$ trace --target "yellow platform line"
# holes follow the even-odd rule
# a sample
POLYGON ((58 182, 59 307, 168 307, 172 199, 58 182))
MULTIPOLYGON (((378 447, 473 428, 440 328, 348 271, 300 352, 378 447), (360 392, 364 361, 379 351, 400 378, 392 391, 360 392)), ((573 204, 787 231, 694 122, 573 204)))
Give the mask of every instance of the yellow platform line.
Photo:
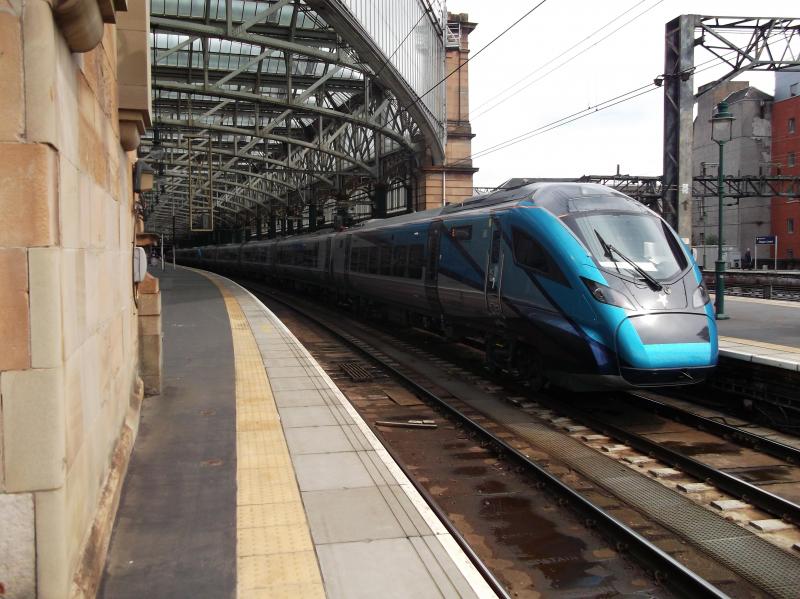
POLYGON ((796 354, 800 353, 800 348, 796 347, 775 344, 747 339, 725 336, 719 336, 720 341, 725 341, 742 345, 750 346, 762 349, 796 354))
POLYGON ((320 570, 288 449, 280 422, 277 409, 258 346, 249 324, 236 298, 218 278, 196 270, 211 280, 222 294, 230 321, 235 361, 237 485, 237 595, 238 599, 325 598, 320 570))

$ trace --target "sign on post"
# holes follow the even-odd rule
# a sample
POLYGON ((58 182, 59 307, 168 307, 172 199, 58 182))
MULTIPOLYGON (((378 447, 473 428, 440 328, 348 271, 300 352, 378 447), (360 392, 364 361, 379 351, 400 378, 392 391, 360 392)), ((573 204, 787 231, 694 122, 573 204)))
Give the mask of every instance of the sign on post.
POLYGON ((757 261, 758 245, 770 245, 774 246, 774 270, 777 270, 778 239, 778 235, 766 235, 762 236, 757 236, 755 239, 755 255, 754 259, 756 268, 757 268, 757 261))

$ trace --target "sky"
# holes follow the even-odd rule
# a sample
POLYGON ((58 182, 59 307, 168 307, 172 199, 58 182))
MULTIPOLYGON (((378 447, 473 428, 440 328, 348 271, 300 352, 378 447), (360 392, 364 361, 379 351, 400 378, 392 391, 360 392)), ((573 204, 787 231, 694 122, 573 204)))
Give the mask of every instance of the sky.
MULTIPOLYGON (((681 0, 549 0, 469 63, 470 95, 470 117, 474 133, 472 154, 647 84, 664 71, 664 25, 681 14, 800 17, 800 6, 786 0, 739 1, 681 0), (623 13, 621 17, 572 50, 568 50, 623 13), (495 96, 524 76, 528 77, 503 95, 495 96), (574 55, 575 59, 547 73, 574 55)), ((475 186, 495 186, 512 177, 577 177, 585 174, 602 175, 617 173, 641 175, 662 175, 663 87, 503 149, 474 158, 475 186)), ((540 0, 447 0, 447 9, 454 13, 468 13, 470 20, 479 24, 469 38, 472 56, 540 0)), ((745 80, 771 95, 774 91, 774 74, 745 72, 735 80, 745 80)), ((694 76, 695 86, 712 81, 726 71, 709 63, 708 68, 694 76)), ((695 53, 695 66, 714 57, 698 47, 695 53)))

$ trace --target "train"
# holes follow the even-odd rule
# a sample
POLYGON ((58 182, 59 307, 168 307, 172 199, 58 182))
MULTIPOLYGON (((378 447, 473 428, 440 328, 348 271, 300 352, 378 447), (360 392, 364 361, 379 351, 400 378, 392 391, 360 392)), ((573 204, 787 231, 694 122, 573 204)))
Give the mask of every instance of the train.
POLYGON ((343 230, 327 230, 276 239, 176 250, 176 259, 182 264, 238 276, 264 278, 317 292, 335 302, 378 313, 397 321, 431 329, 454 339, 468 338, 483 343, 487 368, 510 373, 537 389, 549 385, 580 391, 697 384, 705 379, 718 363, 718 337, 713 310, 693 254, 663 218, 639 202, 611 188, 596 184, 547 182, 502 189, 436 209, 371 220, 343 230))

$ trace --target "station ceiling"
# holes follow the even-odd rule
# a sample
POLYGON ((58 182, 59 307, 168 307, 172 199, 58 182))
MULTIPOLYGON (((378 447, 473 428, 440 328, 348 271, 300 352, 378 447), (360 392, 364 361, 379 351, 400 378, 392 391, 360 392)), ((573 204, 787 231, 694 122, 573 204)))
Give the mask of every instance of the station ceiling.
POLYGON ((442 88, 426 92, 444 70, 443 31, 445 15, 443 5, 432 0, 399 0, 389 3, 354 0, 151 0, 151 50, 153 129, 145 135, 139 153, 155 169, 155 188, 145 196, 147 229, 171 234, 174 216, 177 238, 192 230, 235 228, 257 219, 308 216, 308 205, 346 201, 354 189, 405 177, 416 165, 441 162, 444 144, 444 101, 442 88))

